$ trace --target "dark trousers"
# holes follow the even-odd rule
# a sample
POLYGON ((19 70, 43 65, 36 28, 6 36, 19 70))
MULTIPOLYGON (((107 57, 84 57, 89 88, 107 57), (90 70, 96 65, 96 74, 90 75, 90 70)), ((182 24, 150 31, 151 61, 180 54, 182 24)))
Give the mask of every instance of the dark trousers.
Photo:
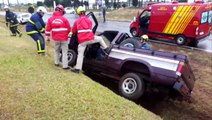
POLYGON ((104 14, 103 16, 103 20, 105 23, 106 19, 106 16, 104 14))
POLYGON ((45 40, 43 36, 39 33, 35 33, 37 34, 30 34, 29 37, 30 35, 35 42, 36 42, 37 46, 37 50, 38 54, 43 53, 45 53, 45 40))
POLYGON ((21 34, 21 32, 18 28, 18 26, 13 26, 15 27, 10 27, 10 32, 11 30, 12 34, 16 35, 16 33, 21 34))

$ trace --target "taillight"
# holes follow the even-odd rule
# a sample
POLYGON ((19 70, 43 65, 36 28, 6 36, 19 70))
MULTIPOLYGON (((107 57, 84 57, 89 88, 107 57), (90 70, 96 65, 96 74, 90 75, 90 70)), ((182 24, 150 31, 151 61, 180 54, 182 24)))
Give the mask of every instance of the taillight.
POLYGON ((184 62, 180 62, 178 66, 176 74, 179 76, 181 76, 183 70, 184 64, 184 62))
POLYGON ((197 27, 195 31, 195 35, 199 35, 198 34, 199 27, 197 27))

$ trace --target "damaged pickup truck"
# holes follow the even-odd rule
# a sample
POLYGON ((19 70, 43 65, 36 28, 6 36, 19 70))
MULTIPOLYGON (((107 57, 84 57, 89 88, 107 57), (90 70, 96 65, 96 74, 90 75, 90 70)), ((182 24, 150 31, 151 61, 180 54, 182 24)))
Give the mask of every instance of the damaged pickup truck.
MULTIPOLYGON (((105 31, 99 34, 99 36, 102 36, 104 40, 111 50, 106 54, 103 52, 98 43, 87 46, 84 59, 83 68, 84 71, 87 72, 109 77, 119 81, 119 89, 120 95, 128 99, 132 100, 136 100, 140 98, 149 87, 156 86, 166 88, 167 91, 175 91, 174 93, 181 98, 190 99, 193 88, 194 88, 195 78, 189 63, 187 56, 168 52, 164 52, 155 50, 147 50, 138 48, 140 42, 135 39, 137 38, 132 38, 126 33, 121 33, 117 31, 105 31), (134 47, 127 47, 130 43, 134 47)), ((69 65, 74 66, 76 62, 77 52, 77 40, 76 36, 72 36, 69 45, 69 53, 68 51, 69 65)), ((94 33, 97 29, 98 23, 95 17, 92 13, 87 14, 92 18, 95 23, 93 30, 94 33)))

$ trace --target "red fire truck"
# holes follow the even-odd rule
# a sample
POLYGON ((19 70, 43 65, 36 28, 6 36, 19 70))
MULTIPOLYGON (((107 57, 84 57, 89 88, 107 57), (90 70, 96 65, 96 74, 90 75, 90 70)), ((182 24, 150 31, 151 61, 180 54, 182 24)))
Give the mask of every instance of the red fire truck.
POLYGON ((152 39, 157 40, 161 40, 169 42, 174 42, 179 45, 188 45, 195 46, 198 44, 199 40, 210 35, 210 31, 212 28, 212 4, 211 2, 205 3, 201 1, 196 1, 198 2, 190 3, 180 3, 176 2, 168 3, 154 3, 147 5, 147 6, 140 14, 139 12, 137 16, 131 24, 130 27, 130 31, 133 37, 144 35, 142 34, 146 34, 152 39))

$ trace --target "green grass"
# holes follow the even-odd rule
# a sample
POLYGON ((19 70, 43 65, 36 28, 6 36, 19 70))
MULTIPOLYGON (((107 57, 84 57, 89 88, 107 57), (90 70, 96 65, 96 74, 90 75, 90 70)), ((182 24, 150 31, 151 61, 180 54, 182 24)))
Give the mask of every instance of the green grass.
POLYGON ((140 12, 143 10, 136 8, 121 8, 117 10, 115 10, 113 11, 108 13, 106 16, 107 19, 110 20, 126 21, 132 21, 134 16, 135 17, 136 17, 139 11, 140 12))
MULTIPOLYGON (((0 96, 0 120, 30 120, 34 119, 51 120, 53 119, 58 120, 77 120, 75 119, 84 120, 124 120, 148 120, 161 119, 159 117, 132 102, 125 99, 117 95, 108 89, 82 74, 75 74, 69 71, 65 71, 62 69, 54 66, 53 57, 53 47, 47 47, 48 57, 37 56, 35 44, 31 38, 24 34, 22 38, 9 36, 9 30, 5 28, 3 23, 0 23, 0 96)), ((24 26, 22 26, 22 31, 24 31, 24 26)))

